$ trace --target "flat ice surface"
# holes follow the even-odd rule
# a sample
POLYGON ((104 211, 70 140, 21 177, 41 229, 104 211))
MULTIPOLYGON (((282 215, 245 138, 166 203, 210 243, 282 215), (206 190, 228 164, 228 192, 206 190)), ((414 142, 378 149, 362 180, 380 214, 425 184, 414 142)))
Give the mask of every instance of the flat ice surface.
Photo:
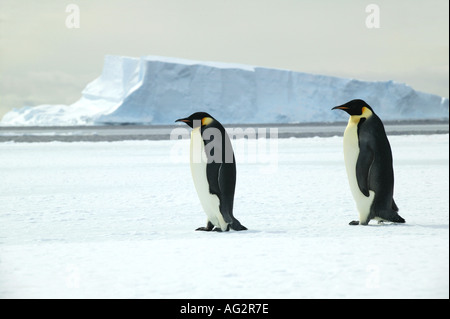
POLYGON ((242 232, 194 232, 195 228, 205 225, 206 217, 202 210, 191 179, 188 160, 189 144, 188 140, 170 141, 148 141, 52 143, 0 143, 0 178, 2 185, 0 196, 0 298, 354 298, 449 298, 449 134, 439 135, 391 136, 396 183, 395 199, 407 223, 361 226, 349 226, 348 222, 358 217, 348 186, 343 159, 342 137, 323 138, 281 139, 271 143, 260 140, 256 146, 244 139, 235 141, 238 176, 235 203, 235 216, 250 230, 242 232))

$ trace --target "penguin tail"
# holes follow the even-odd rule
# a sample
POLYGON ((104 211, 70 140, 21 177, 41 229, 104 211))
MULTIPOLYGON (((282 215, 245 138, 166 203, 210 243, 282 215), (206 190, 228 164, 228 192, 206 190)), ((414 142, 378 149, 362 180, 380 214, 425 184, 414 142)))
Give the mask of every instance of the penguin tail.
POLYGON ((399 209, 394 200, 393 198, 392 200, 392 209, 396 212, 400 211, 399 210, 399 209))
POLYGON ((374 213, 372 218, 377 217, 383 220, 396 223, 405 223, 405 219, 401 217, 398 213, 399 209, 394 200, 393 198, 390 207, 386 208, 382 208, 372 207, 374 213))
POLYGON ((230 224, 230 228, 236 231, 238 231, 249 230, 244 226, 235 218, 233 218, 233 222, 230 224))
POLYGON ((383 220, 396 223, 405 223, 405 219, 403 218, 395 212, 393 212, 387 216, 386 216, 381 219, 385 219, 383 220))
POLYGON ((392 222, 399 223, 405 223, 405 219, 401 217, 401 216, 397 214, 397 215, 392 221, 392 222))
POLYGON ((392 200, 392 211, 393 209, 391 221, 397 223, 405 223, 405 219, 401 217, 398 213, 399 209, 394 200, 392 200))

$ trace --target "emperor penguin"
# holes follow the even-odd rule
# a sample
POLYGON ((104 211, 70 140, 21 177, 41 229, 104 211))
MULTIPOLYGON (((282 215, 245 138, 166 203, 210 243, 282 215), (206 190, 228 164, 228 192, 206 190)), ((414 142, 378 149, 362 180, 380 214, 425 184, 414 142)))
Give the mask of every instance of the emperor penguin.
POLYGON ((233 215, 233 208, 236 180, 236 167, 234 154, 230 139, 224 127, 215 119, 207 113, 203 112, 197 112, 188 117, 176 120, 176 122, 183 122, 192 128, 190 146, 190 167, 195 187, 203 209, 207 216, 207 220, 206 227, 200 227, 195 230, 202 231, 228 231, 231 229, 238 231, 247 230, 233 215))
POLYGON ((359 213, 359 221, 352 221, 349 225, 367 225, 371 219, 399 223, 405 223, 404 219, 398 214, 399 210, 393 198, 394 188, 394 177, 392 151, 382 122, 369 105, 361 99, 354 99, 340 106, 333 107, 332 110, 337 109, 347 112, 350 116, 343 138, 345 164, 350 188, 359 213))

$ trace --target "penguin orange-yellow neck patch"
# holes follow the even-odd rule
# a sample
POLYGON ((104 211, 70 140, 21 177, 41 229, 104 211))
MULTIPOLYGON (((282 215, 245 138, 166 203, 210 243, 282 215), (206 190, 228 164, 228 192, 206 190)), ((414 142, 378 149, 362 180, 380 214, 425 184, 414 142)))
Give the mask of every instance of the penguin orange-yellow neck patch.
POLYGON ((361 118, 365 118, 367 119, 373 115, 373 113, 369 108, 365 107, 363 107, 362 110, 362 114, 360 115, 353 115, 350 117, 350 121, 356 124, 359 123, 359 122, 361 118))
POLYGON ((373 113, 372 112, 369 108, 365 107, 362 108, 362 113, 361 117, 370 118, 368 117, 372 116, 373 113))
POLYGON ((201 119, 202 126, 210 125, 209 124, 214 120, 211 117, 205 117, 201 119))
POLYGON ((372 115, 372 111, 370 111, 367 107, 363 107, 362 110, 361 118, 362 117, 368 117, 372 115))

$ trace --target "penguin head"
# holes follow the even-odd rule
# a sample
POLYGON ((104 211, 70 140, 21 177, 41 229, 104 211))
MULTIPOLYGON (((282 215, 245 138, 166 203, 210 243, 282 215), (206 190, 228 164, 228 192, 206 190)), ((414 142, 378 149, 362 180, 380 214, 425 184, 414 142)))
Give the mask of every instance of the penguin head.
POLYGON ((363 100, 359 99, 354 99, 342 105, 338 106, 332 108, 332 110, 337 109, 343 110, 347 112, 349 115, 354 116, 363 116, 363 114, 367 114, 368 112, 369 116, 373 111, 371 107, 363 100))
POLYGON ((177 119, 175 122, 183 122, 185 123, 192 128, 196 128, 201 126, 205 126, 210 124, 216 120, 212 117, 212 116, 205 112, 196 112, 186 118, 177 119))

